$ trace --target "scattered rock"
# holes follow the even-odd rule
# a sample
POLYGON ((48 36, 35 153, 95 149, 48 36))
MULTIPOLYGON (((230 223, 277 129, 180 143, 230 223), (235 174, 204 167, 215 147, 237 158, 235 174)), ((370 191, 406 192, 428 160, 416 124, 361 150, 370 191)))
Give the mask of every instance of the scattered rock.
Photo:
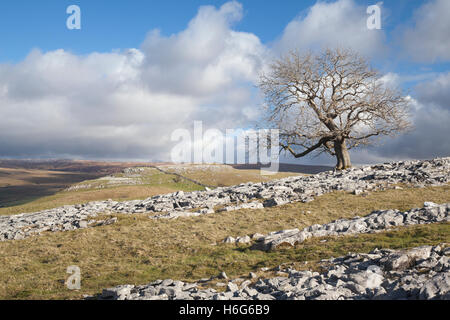
POLYGON ((235 283, 229 282, 227 285, 227 291, 230 292, 234 292, 239 290, 239 288, 235 283))
POLYGON ((79 221, 77 225, 79 229, 80 228, 83 229, 83 228, 87 228, 88 226, 88 222, 86 221, 79 221))
POLYGON ((243 237, 237 237, 236 239, 236 243, 239 244, 246 244, 251 243, 251 238, 249 236, 245 236, 243 237))
POLYGON ((383 263, 386 270, 391 271, 405 270, 415 265, 417 260, 424 260, 428 259, 431 253, 431 247, 421 247, 411 250, 398 252, 380 260, 381 263, 383 263))
MULTIPOLYGON (((323 225, 314 225, 302 230, 295 229, 291 230, 285 230, 271 233, 259 239, 259 241, 252 246, 252 249, 268 251, 273 250, 283 245, 288 245, 292 246, 303 242, 312 237, 319 237, 343 235, 347 235, 378 232, 382 230, 387 230, 395 226, 406 226, 420 224, 427 224, 450 221, 450 203, 440 205, 434 204, 419 209, 415 209, 405 212, 390 210, 383 210, 375 211, 363 218, 356 217, 352 219, 342 219, 323 225)), ((413 257, 407 256, 398 257, 392 268, 396 269, 406 265, 413 259, 424 258, 418 255, 413 257)))
POLYGON ((437 247, 421 247, 408 250, 375 250, 368 254, 349 254, 344 257, 335 258, 322 261, 322 268, 326 271, 321 274, 309 271, 298 271, 291 269, 275 268, 279 271, 288 271, 286 275, 265 279, 260 279, 253 285, 250 280, 236 279, 226 284, 226 292, 219 293, 212 289, 199 289, 196 284, 189 284, 169 279, 164 281, 159 280, 145 286, 133 286, 127 285, 103 290, 98 299, 129 300, 226 300, 234 299, 253 300, 362 300, 370 299, 377 300, 409 299, 414 300, 421 299, 450 300, 450 265, 446 262, 443 267, 435 269, 441 260, 446 258, 447 249, 437 247), (415 257, 406 264, 401 263, 401 268, 394 271, 388 266, 397 265, 398 256, 415 257), (430 266, 430 271, 425 274, 420 266, 425 263, 430 266), (241 283, 240 287, 235 283, 241 283))
MULTIPOLYGON (((349 169, 339 172, 329 171, 310 176, 296 176, 267 182, 253 183, 245 183, 237 186, 217 188, 203 191, 185 192, 177 192, 165 195, 159 195, 143 200, 117 202, 110 200, 68 206, 32 213, 0 217, 0 241, 19 240, 47 231, 51 232, 70 231, 86 227, 85 221, 90 221, 102 214, 152 214, 150 219, 169 219, 186 218, 215 213, 214 207, 224 207, 226 211, 245 209, 261 209, 265 207, 278 206, 288 203, 312 201, 315 197, 338 190, 358 193, 393 188, 399 184, 413 185, 418 187, 446 185, 449 181, 450 171, 450 157, 424 161, 404 161, 349 169)), ((381 229, 390 226, 413 224, 420 220, 431 221, 428 217, 421 216, 422 213, 411 212, 404 217, 395 212, 389 212, 378 222, 381 229)), ((425 203, 427 213, 442 219, 443 212, 432 211, 443 208, 432 203, 425 203)), ((362 224, 346 226, 342 224, 334 230, 338 232, 350 227, 351 231, 365 232, 362 224)), ((295 244, 299 239, 293 237, 284 243, 295 244)), ((115 218, 104 221, 103 225, 117 222, 115 218)), ((317 230, 314 235, 325 233, 325 230, 317 230)), ((88 228, 96 225, 88 223, 88 228)), ((127 174, 134 174, 133 170, 127 174)))
POLYGON ((227 244, 236 243, 236 239, 230 236, 231 237, 228 237, 222 242, 227 244))
POLYGON ((429 207, 434 207, 438 206, 438 205, 432 202, 425 202, 424 205, 424 207, 431 208, 429 207))
POLYGON ((253 235, 252 235, 251 239, 255 241, 262 241, 264 239, 264 235, 262 234, 257 233, 253 235))
POLYGON ((228 277, 225 272, 221 272, 218 277, 218 279, 223 279, 227 280, 228 278, 228 277))
POLYGON ((426 300, 431 300, 429 299, 437 300, 435 299, 444 300, 450 300, 450 275, 447 268, 447 273, 441 273, 435 276, 431 279, 425 282, 422 288, 420 289, 419 298, 426 300))

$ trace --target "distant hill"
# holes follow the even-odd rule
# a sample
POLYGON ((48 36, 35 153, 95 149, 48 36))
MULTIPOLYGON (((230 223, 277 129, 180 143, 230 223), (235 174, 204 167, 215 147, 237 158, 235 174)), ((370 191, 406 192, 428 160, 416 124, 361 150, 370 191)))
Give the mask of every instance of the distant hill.
MULTIPOLYGON (((174 164, 169 162, 126 162, 104 161, 76 160, 30 160, 0 159, 0 168, 23 169, 31 169, 55 171, 76 172, 94 173, 98 175, 106 175, 121 172, 124 168, 135 167, 142 167, 168 165, 174 164)), ((333 167, 326 166, 306 165, 281 163, 280 166, 279 172, 291 172, 309 174, 314 174, 326 171, 333 170, 333 167)), ((265 166, 258 164, 239 164, 237 165, 231 165, 234 169, 251 170, 258 170, 265 166)))
MULTIPOLYGON (((306 174, 316 174, 322 172, 329 171, 334 169, 333 167, 325 166, 306 165, 294 164, 280 163, 279 172, 292 172, 306 174)), ((233 165, 232 167, 239 170, 249 170, 260 169, 263 167, 267 167, 260 164, 244 164, 242 165, 233 165)))
POLYGON ((142 167, 154 165, 159 165, 159 163, 133 162, 118 162, 100 161, 78 160, 13 160, 8 159, 6 160, 0 160, 0 168, 23 169, 32 169, 53 171, 74 172, 94 173, 99 176, 111 174, 119 172, 125 168, 134 167, 142 167))

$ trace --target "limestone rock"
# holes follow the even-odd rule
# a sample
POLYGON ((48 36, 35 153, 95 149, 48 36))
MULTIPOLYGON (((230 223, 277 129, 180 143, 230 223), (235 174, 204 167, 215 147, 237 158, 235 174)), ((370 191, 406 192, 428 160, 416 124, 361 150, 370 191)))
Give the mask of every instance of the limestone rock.
POLYGON ((401 268, 396 271, 382 269, 387 264, 396 265, 396 258, 404 256, 413 257, 435 268, 446 255, 447 250, 437 247, 421 247, 408 250, 375 250, 368 254, 350 254, 346 256, 322 261, 323 267, 327 266, 328 270, 321 274, 309 271, 298 271, 281 267, 275 268, 279 272, 283 271, 285 275, 266 279, 260 279, 253 285, 250 280, 236 279, 228 282, 226 292, 219 293, 212 289, 199 289, 196 284, 189 284, 170 279, 164 280, 159 280, 144 286, 135 286, 127 285, 103 290, 98 299, 131 300, 232 300, 236 299, 257 300, 289 299, 304 300, 354 300, 371 299, 376 300, 415 299, 450 299, 450 269, 445 267, 428 274, 423 273, 420 266, 416 264, 401 264, 401 268), (237 284, 241 282, 241 290, 237 284))

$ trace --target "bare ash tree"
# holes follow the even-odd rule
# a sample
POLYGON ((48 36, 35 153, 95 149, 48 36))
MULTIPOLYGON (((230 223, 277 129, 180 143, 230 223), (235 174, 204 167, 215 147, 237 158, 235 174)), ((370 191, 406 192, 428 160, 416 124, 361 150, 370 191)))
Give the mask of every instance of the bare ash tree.
POLYGON ((352 166, 348 150, 373 143, 376 136, 388 135, 392 136, 409 129, 411 125, 409 121, 409 101, 399 89, 387 87, 381 80, 381 74, 370 67, 368 61, 351 50, 339 49, 329 49, 321 54, 292 52, 275 61, 269 68, 269 72, 261 77, 259 85, 266 99, 266 125, 280 130, 280 141, 281 151, 286 151, 299 158, 314 152, 325 152, 337 158, 337 169, 342 170, 352 166))

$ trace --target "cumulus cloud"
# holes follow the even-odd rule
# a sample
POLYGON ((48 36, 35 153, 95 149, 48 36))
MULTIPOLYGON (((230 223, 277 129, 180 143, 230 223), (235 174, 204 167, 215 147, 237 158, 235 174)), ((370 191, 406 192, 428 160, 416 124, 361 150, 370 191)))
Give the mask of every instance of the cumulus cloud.
POLYGON ((280 39, 274 46, 277 51, 282 52, 293 49, 322 49, 325 47, 349 47, 361 54, 372 57, 376 55, 382 54, 386 51, 386 47, 384 43, 385 37, 383 30, 369 30, 367 27, 367 6, 361 6, 357 4, 352 0, 339 0, 335 2, 318 2, 309 9, 305 15, 300 16, 289 23, 285 29, 280 39))
MULTIPOLYGON (((288 24, 279 39, 270 46, 263 45, 255 34, 235 31, 234 26, 243 16, 243 6, 234 0, 219 7, 203 6, 184 30, 172 35, 164 35, 163 30, 151 30, 140 48, 84 55, 78 55, 62 50, 43 52, 34 49, 22 62, 15 64, 0 64, 0 156, 5 157, 50 157, 153 160, 170 160, 171 148, 178 143, 170 141, 172 132, 180 128, 192 130, 195 121, 203 121, 204 130, 215 128, 225 133, 225 129, 250 128, 252 120, 258 119, 258 95, 253 85, 271 57, 292 48, 309 49, 339 46, 350 47, 365 55, 371 56, 385 52, 384 30, 367 30, 367 9, 352 0, 339 0, 334 2, 318 2, 306 12, 288 24)), ((385 140, 383 146, 352 153, 356 164, 404 158, 426 158, 449 155, 448 128, 450 92, 450 72, 439 76, 433 74, 419 75, 412 79, 392 72, 385 75, 382 81, 395 87, 406 81, 423 81, 414 89, 413 112, 416 131, 395 140, 385 140)), ((438 26, 431 26, 429 15, 434 11, 440 17, 446 6, 445 1, 431 1, 413 29, 405 31, 406 36, 414 39, 423 37, 430 48, 425 52, 434 52, 432 57, 444 59, 449 51, 440 48, 450 42, 433 48, 432 39, 448 39, 448 33, 430 36, 425 32, 441 32, 438 26)), ((322 163, 331 164, 335 161, 328 157, 301 159, 303 163, 322 163)), ((419 57, 431 58, 423 53, 419 57)), ((290 157, 281 161, 293 161, 290 157)))
POLYGON ((450 61, 450 20, 448 16, 450 11, 450 1, 446 0, 432 0, 422 6, 416 11, 412 22, 412 26, 406 27, 402 27, 399 31, 399 41, 408 55, 417 61, 423 62, 450 61))
POLYGON ((417 87, 418 94, 420 95, 420 102, 428 104, 435 105, 443 109, 450 110, 450 72, 437 76, 434 80, 427 82, 423 83, 417 87))
POLYGON ((399 87, 401 81, 402 81, 401 77, 397 73, 389 72, 382 76, 380 80, 388 87, 399 87))
POLYGON ((256 80, 256 72, 261 66, 260 59, 264 50, 258 37, 253 34, 233 31, 231 27, 233 23, 242 18, 242 5, 236 2, 230 2, 225 4, 218 10, 210 6, 201 7, 197 17, 190 22, 188 28, 178 34, 167 37, 161 36, 158 30, 151 31, 142 48, 146 53, 143 69, 143 77, 150 88, 177 94, 202 95, 208 95, 227 88, 237 80, 246 81, 256 80))
POLYGON ((374 159, 382 158, 386 160, 401 159, 426 159, 438 157, 450 156, 450 140, 446 137, 450 137, 450 128, 449 124, 450 116, 450 98, 449 94, 450 90, 450 72, 441 75, 432 80, 423 82, 419 84, 415 87, 416 97, 411 99, 412 115, 412 120, 415 127, 413 131, 394 139, 385 138, 382 145, 376 148, 372 148, 362 153, 357 153, 357 157, 361 157, 362 162, 373 162, 374 159), (369 154, 373 159, 369 161, 369 154))
MULTIPOLYGON (((404 159, 417 159, 430 158, 450 155, 450 140, 445 138, 450 136, 450 128, 448 124, 450 117, 450 73, 438 75, 432 72, 414 75, 400 75, 394 72, 389 72, 380 79, 388 86, 399 87, 409 82, 420 82, 413 90, 414 98, 410 97, 412 121, 415 127, 413 131, 395 138, 386 137, 378 140, 374 146, 366 149, 357 149, 351 151, 353 163, 376 163, 404 159)), ((274 46, 279 53, 293 48, 306 49, 318 49, 337 46, 350 47, 362 54, 373 58, 386 53, 385 36, 383 31, 367 30, 366 25, 366 7, 359 6, 353 0, 340 0, 333 2, 318 2, 303 15, 289 23, 278 42, 274 46)), ((421 7, 417 12, 414 19, 415 23, 414 28, 403 29, 406 49, 417 58, 431 62, 437 59, 448 59, 450 52, 450 27, 447 15, 450 10, 450 1, 442 0, 433 0, 421 7)), ((302 162, 312 164, 332 164, 333 160, 327 156, 323 156, 302 158, 302 162)), ((289 158, 283 158, 283 161, 295 162, 289 158)))
POLYGON ((253 84, 263 63, 265 48, 255 35, 232 30, 233 23, 242 18, 242 6, 236 2, 229 2, 218 8, 211 6, 202 7, 184 31, 165 37, 158 30, 151 31, 141 48, 108 53, 94 53, 84 56, 78 56, 63 50, 47 52, 32 51, 24 61, 14 65, 0 64, 0 125, 2 132, 0 136, 0 152, 1 156, 50 157, 81 157, 125 159, 169 159, 171 144, 171 132, 180 127, 190 128, 196 120, 202 120, 210 126, 218 129, 232 128, 247 123, 255 114, 253 84))

